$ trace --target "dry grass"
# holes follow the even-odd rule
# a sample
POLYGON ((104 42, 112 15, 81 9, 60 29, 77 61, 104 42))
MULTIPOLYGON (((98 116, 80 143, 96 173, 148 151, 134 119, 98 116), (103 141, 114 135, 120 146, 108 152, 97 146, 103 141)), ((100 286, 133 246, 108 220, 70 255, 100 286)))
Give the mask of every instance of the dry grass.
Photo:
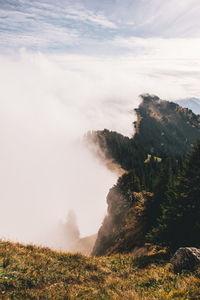
POLYGON ((53 251, 47 248, 41 248, 33 246, 25 246, 8 242, 0 242, 0 299, 106 299, 192 299, 200 299, 200 269, 193 273, 185 272, 180 274, 176 274, 171 270, 164 254, 156 254, 146 257, 134 259, 132 255, 117 255, 109 257, 103 257, 97 258, 75 254, 65 253, 53 251))

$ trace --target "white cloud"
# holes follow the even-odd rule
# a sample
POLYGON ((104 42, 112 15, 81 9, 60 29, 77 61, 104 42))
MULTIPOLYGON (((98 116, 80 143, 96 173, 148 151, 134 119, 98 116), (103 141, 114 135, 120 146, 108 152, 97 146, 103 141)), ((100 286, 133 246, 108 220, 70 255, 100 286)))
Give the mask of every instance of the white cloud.
POLYGON ((22 51, 20 55, 12 57, 0 55, 0 62, 1 66, 0 73, 1 86, 0 91, 0 137, 1 141, 0 158, 0 177, 1 183, 0 198, 1 204, 0 235, 20 240, 41 243, 40 234, 51 228, 61 218, 65 218, 69 209, 74 209, 77 214, 82 235, 93 233, 97 231, 106 210, 106 195, 109 189, 117 178, 94 160, 88 152, 77 144, 77 140, 87 131, 106 128, 126 134, 132 134, 132 126, 135 116, 131 110, 139 104, 138 95, 144 92, 156 94, 162 98, 183 98, 189 96, 200 96, 199 82, 200 78, 200 64, 195 60, 158 59, 144 55, 143 57, 128 56, 107 58, 70 55, 53 55, 33 54, 22 51))
POLYGON ((0 57, 1 70, 0 77, 2 84, 0 91, 0 137, 1 141, 0 158, 1 169, 0 174, 2 188, 0 192, 1 212, 0 225, 0 235, 13 239, 41 243, 40 234, 45 234, 60 218, 64 219, 69 209, 74 209, 77 215, 82 235, 97 232, 106 211, 106 195, 110 187, 114 184, 116 177, 98 162, 83 148, 77 142, 89 129, 102 129, 106 127, 128 132, 128 122, 131 128, 132 117, 126 109, 130 104, 121 104, 112 96, 117 94, 109 84, 109 78, 104 76, 103 71, 100 67, 100 61, 82 57, 55 57, 22 52, 20 56, 12 58, 4 56, 0 57), (112 100, 107 107, 107 97, 112 100), (95 70, 97 65, 99 69, 97 73, 95 70))
POLYGON ((50 21, 52 17, 51 12, 41 11, 41 16, 34 8, 30 8, 24 12, 16 10, 15 11, 9 10, 0 10, 1 22, 1 26, 3 30, 0 31, 1 43, 0 41, 1 48, 15 48, 13 49, 24 47, 40 49, 54 48, 58 46, 69 46, 75 45, 79 42, 80 38, 79 33, 76 29, 67 27, 61 26, 50 21))
POLYGON ((84 26, 85 24, 89 24, 93 30, 97 26, 104 28, 114 29, 117 28, 115 24, 108 19, 101 13, 95 13, 86 9, 81 5, 64 5, 52 3, 33 2, 29 3, 21 1, 21 6, 17 5, 13 8, 5 7, 0 8, 0 25, 1 29, 0 33, 1 43, 0 41, 1 48, 6 48, 13 47, 18 48, 22 47, 42 49, 55 48, 75 47, 77 43, 84 40, 83 36, 84 26))
POLYGON ((125 50, 129 50, 129 53, 133 53, 139 56, 145 56, 150 58, 163 59, 186 59, 184 60, 192 59, 192 60, 196 59, 200 59, 200 38, 192 38, 188 39, 184 38, 141 38, 137 37, 123 38, 119 36, 113 39, 113 41, 109 43, 118 49, 122 48, 125 50))
POLYGON ((91 11, 87 10, 86 10, 82 7, 78 9, 70 8, 71 9, 66 9, 66 13, 65 17, 68 19, 69 19, 91 23, 94 25, 98 25, 102 26, 106 28, 116 29, 117 27, 117 25, 106 18, 104 15, 100 14, 96 14, 91 11))
POLYGON ((130 34, 135 35, 139 37, 167 37, 171 38, 184 37, 200 37, 200 21, 199 17, 200 9, 200 4, 198 0, 182 0, 184 1, 170 0, 166 1, 160 0, 149 0, 137 1, 125 0, 122 5, 121 1, 118 1, 116 6, 113 9, 114 11, 112 15, 113 19, 119 19, 123 25, 127 24, 128 25, 126 29, 130 34), (134 22, 132 26, 129 28, 130 22, 134 22))
MULTIPOLYGON (((99 2, 95 1, 78 1, 74 2, 69 0, 65 1, 35 1, 31 2, 14 0, 12 4, 4 3, 0 9, 0 25, 1 29, 0 34, 0 45, 1 49, 18 48, 22 47, 48 51, 53 50, 67 51, 72 53, 83 52, 88 54, 92 51, 95 55, 101 52, 114 55, 130 48, 133 43, 140 49, 145 41, 144 37, 148 39, 150 45, 156 37, 159 45, 164 44, 164 39, 169 39, 169 43, 178 38, 182 40, 200 38, 200 21, 199 17, 200 9, 200 3, 196 0, 188 0, 178 1, 174 0, 164 1, 160 0, 142 1, 132 1, 128 0, 120 1, 99 2), (112 39, 120 42, 113 47, 112 39)), ((184 41, 184 47, 188 46, 184 41)))

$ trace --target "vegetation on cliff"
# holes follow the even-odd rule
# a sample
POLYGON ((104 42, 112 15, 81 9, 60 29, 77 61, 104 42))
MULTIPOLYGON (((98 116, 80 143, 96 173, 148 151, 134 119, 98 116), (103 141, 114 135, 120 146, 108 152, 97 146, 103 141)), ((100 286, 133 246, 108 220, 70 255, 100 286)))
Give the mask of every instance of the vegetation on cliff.
POLYGON ((162 100, 155 96, 143 95, 143 101, 136 111, 138 119, 135 125, 136 132, 133 138, 125 137, 117 133, 106 130, 89 133, 87 139, 96 145, 99 153, 119 164, 126 172, 119 178, 117 183, 110 191, 107 197, 108 213, 99 231, 93 251, 93 255, 99 255, 117 253, 126 253, 132 251, 135 247, 142 246, 147 242, 167 246, 173 250, 180 246, 200 246, 199 238, 200 234, 199 217, 200 205, 199 198, 200 192, 198 187, 200 182, 199 172, 200 168, 199 160, 200 156, 198 144, 188 160, 183 164, 187 153, 200 135, 200 116, 194 115, 192 111, 170 102, 162 100))
MULTIPOLYGON (((148 235, 151 241, 158 244, 166 245, 172 249, 176 249, 182 246, 187 246, 200 247, 200 139, 194 146, 192 151, 189 154, 184 164, 183 169, 178 175, 176 179, 170 185, 169 180, 170 175, 165 172, 164 177, 167 182, 157 187, 157 191, 164 190, 162 196, 160 194, 158 206, 160 207, 160 213, 158 214, 153 227, 151 231, 148 235)), ((149 209, 149 213, 153 214, 152 205, 149 209)), ((156 192, 155 193, 154 199, 156 199, 156 192)))

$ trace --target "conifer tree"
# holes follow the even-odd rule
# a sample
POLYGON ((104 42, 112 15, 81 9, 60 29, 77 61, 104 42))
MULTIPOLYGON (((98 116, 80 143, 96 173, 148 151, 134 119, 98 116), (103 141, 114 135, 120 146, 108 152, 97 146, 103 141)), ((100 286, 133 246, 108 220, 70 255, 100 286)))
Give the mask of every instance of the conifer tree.
POLYGON ((160 171, 155 181, 155 183, 153 189, 154 195, 151 200, 146 205, 146 213, 145 211, 147 222, 147 226, 149 230, 154 226, 156 225, 157 220, 160 216, 162 211, 162 207, 167 201, 168 193, 171 182, 172 171, 171 168, 171 163, 170 158, 167 158, 160 171))
POLYGON ((191 246, 200 246, 200 139, 194 147, 192 152, 189 155, 184 165, 182 173, 178 179, 177 192, 177 207, 178 225, 174 233, 177 237, 180 245, 191 246))
POLYGON ((176 189, 169 189, 167 193, 167 200, 163 206, 161 214, 157 221, 157 223, 147 237, 153 242, 170 247, 173 251, 180 247, 185 247, 187 246, 200 247, 200 140, 199 140, 188 157, 184 164, 183 169, 177 179, 176 189))

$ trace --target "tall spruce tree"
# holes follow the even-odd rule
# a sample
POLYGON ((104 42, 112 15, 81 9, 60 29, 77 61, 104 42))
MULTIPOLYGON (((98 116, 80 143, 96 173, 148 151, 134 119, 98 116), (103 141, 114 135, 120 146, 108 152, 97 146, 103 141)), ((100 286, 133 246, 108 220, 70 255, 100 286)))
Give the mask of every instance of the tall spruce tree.
POLYGON ((151 201, 147 202, 146 207, 145 215, 146 215, 147 222, 147 226, 148 230, 152 230, 152 227, 156 226, 157 221, 161 214, 163 205, 166 203, 167 199, 167 195, 171 182, 172 171, 171 168, 171 163, 170 158, 167 158, 165 162, 164 162, 158 175, 155 181, 153 189, 154 195, 151 199, 151 201))
POLYGON ((188 157, 184 164, 183 169, 177 179, 176 188, 175 190, 169 189, 167 193, 167 201, 162 207, 162 211, 160 216, 158 219, 156 224, 148 236, 152 242, 168 246, 173 250, 174 250, 182 246, 187 246, 200 247, 200 140, 199 140, 188 157))
POLYGON ((200 139, 194 147, 192 152, 189 154, 188 158, 185 163, 182 173, 178 179, 177 192, 177 215, 179 216, 179 220, 177 228, 173 229, 175 230, 174 234, 177 236, 180 246, 200 246, 200 139))

